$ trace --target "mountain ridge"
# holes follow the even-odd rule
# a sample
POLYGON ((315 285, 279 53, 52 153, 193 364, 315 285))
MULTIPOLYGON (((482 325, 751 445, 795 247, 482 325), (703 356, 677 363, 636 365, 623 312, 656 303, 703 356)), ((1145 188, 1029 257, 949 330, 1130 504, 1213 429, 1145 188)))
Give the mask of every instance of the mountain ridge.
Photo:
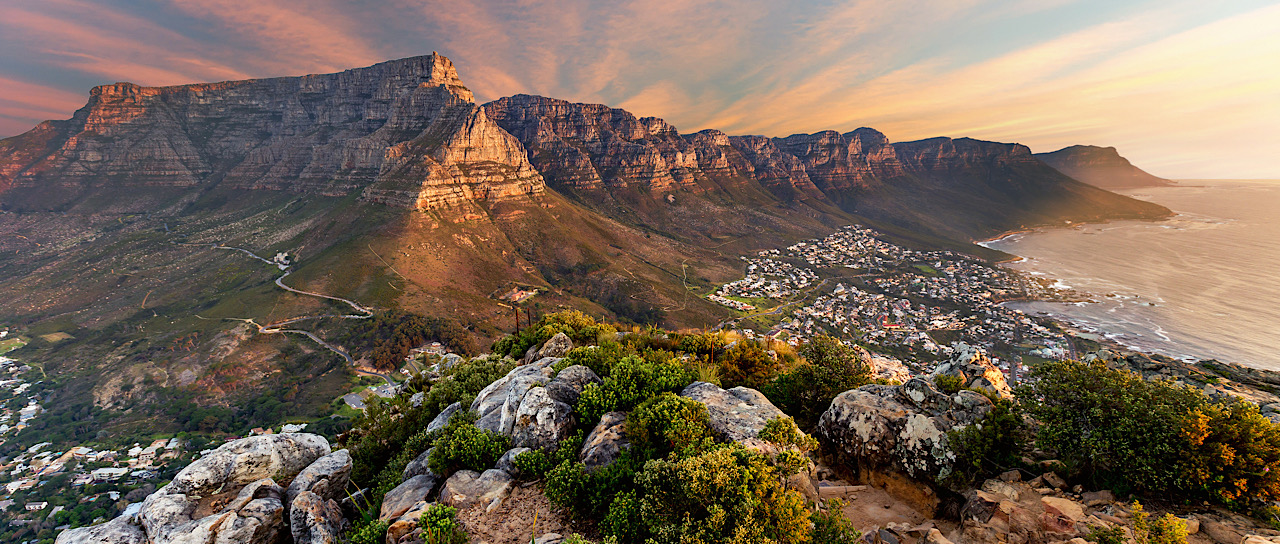
POLYGON ((1106 189, 1117 189, 1162 186, 1172 185, 1172 181, 1152 175, 1134 165, 1126 158, 1120 155, 1115 147, 1104 147, 1088 145, 1072 145, 1053 152, 1034 154, 1038 159, 1067 175, 1089 184, 1106 189))

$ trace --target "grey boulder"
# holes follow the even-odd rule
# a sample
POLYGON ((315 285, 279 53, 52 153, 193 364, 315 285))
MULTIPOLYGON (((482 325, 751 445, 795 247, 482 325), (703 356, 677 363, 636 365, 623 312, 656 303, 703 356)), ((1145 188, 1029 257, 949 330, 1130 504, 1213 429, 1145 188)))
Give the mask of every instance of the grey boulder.
POLYGON ((573 410, 568 404, 551 398, 545 387, 532 387, 525 394, 517 410, 511 433, 515 446, 546 450, 553 449, 572 432, 576 421, 573 410))
POLYGON ((429 469, 429 459, 434 447, 423 452, 412 461, 407 464, 402 474, 402 482, 419 475, 428 475, 435 479, 436 475, 429 469))
POLYGON ((476 427, 509 436, 513 429, 517 413, 525 395, 531 388, 549 383, 553 374, 551 366, 560 360, 553 358, 544 358, 532 363, 516 367, 505 376, 491 383, 479 392, 469 408, 477 415, 476 427))
POLYGON ((449 405, 436 416, 427 426, 425 432, 430 433, 442 429, 447 426, 449 421, 461 408, 460 402, 456 402, 449 405))
POLYGON ((432 474, 430 475, 418 475, 408 479, 385 495, 381 507, 379 519, 384 520, 392 520, 398 518, 416 504, 429 496, 436 486, 438 479, 432 474))
POLYGON ((286 490, 285 497, 286 505, 290 504, 301 492, 310 491, 319 494, 325 499, 337 499, 341 497, 348 483, 353 466, 352 459, 348 451, 343 449, 319 458, 304 469, 295 477, 286 490))
POLYGON ((342 511, 337 502, 310 491, 302 491, 292 500, 289 513, 291 533, 294 544, 337 544, 345 524, 342 511))
POLYGON ((504 453, 495 464, 495 468, 506 472, 514 477, 520 477, 520 472, 514 462, 516 456, 526 452, 531 451, 528 447, 517 447, 509 450, 504 453))
POLYGON ((481 474, 468 470, 460 470, 446 481, 441 491, 440 502, 461 510, 477 504, 482 505, 486 511, 491 511, 499 507, 511 491, 513 480, 508 473, 495 469, 489 469, 481 474))
POLYGON ((697 401, 705 405, 708 411, 710 427, 717 438, 724 441, 745 442, 756 438, 759 432, 769 420, 782 417, 786 414, 777 408, 759 391, 743 387, 737 387, 727 390, 706 382, 694 382, 681 391, 681 396, 697 401))
POLYGON ((171 493, 206 495, 226 488, 242 486, 266 478, 282 481, 287 481, 319 458, 331 452, 329 442, 322 436, 306 433, 283 434, 255 436, 236 440, 225 444, 197 460, 177 474, 168 487, 171 493))
POLYGON ((586 438, 580 451, 579 458, 587 470, 594 470, 611 464, 631 446, 625 435, 625 425, 627 413, 614 411, 604 414, 601 420, 586 438))
POLYGON ((147 544, 146 535, 140 527, 132 524, 124 517, 118 517, 108 522, 98 525, 67 530, 58 535, 55 544, 147 544))
POLYGON ((572 365, 560 371, 546 387, 548 394, 554 399, 572 406, 576 405, 583 389, 588 385, 602 383, 601 378, 589 368, 581 365, 572 365))

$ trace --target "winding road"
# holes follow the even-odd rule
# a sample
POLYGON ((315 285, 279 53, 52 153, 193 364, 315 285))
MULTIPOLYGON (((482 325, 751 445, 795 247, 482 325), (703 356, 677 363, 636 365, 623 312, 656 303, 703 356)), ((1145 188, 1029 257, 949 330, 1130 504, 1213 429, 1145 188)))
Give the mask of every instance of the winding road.
MULTIPOLYGON (((287 329, 282 327, 303 321, 325 318, 352 319, 369 319, 373 314, 372 310, 353 301, 344 298, 306 291, 288 286, 282 281, 292 273, 291 265, 281 268, 285 272, 274 281, 275 285, 288 292, 345 303, 358 314, 331 314, 299 316, 263 325, 257 323, 251 318, 246 319, 228 318, 238 321, 242 321, 257 326, 259 334, 282 334, 287 333, 303 335, 340 356, 358 373, 383 378, 391 387, 397 384, 387 375, 362 369, 355 364, 355 360, 344 350, 324 340, 312 332, 298 329, 287 329)), ((282 266, 278 262, 266 259, 246 249, 214 243, 212 248, 238 251, 262 262, 276 266, 282 266)), ((185 245, 205 245, 203 244, 181 244, 185 245)))

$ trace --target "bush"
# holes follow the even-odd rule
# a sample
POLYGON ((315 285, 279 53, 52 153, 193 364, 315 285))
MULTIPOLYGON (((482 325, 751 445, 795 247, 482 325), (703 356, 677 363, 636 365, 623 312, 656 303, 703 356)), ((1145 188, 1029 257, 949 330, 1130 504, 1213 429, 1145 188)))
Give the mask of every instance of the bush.
POLYGON ((649 461, 635 479, 643 491, 639 508, 640 524, 636 527, 658 544, 732 542, 804 542, 808 540, 810 529, 809 513, 800 494, 783 486, 775 469, 758 453, 733 444, 684 459, 649 461))
POLYGON ((1041 448, 1054 451, 1076 474, 1091 480, 1095 487, 1158 493, 1174 492, 1188 488, 1179 472, 1189 444, 1182 432, 1187 415, 1207 402, 1198 390, 1158 381, 1147 381, 1129 371, 1110 369, 1100 362, 1087 363, 1059 361, 1042 364, 1031 372, 1032 385, 1017 392, 1026 412, 1040 422, 1037 440, 1041 448))
POLYGON ((1135 501, 1131 505, 1134 539, 1136 544, 1187 544, 1187 529, 1185 524, 1182 520, 1171 514, 1166 514, 1153 522, 1149 521, 1148 516, 1143 509, 1142 505, 1135 501))
POLYGON ((836 339, 828 336, 817 336, 801 348, 799 353, 806 361, 789 372, 780 375, 773 381, 762 388, 762 392, 780 409, 793 417, 802 430, 812 430, 833 399, 841 393, 870 383, 869 368, 858 359, 854 351, 836 339))
POLYGON ((934 383, 938 390, 948 395, 954 395, 964 388, 964 379, 959 376, 951 375, 939 375, 934 377, 934 383))
POLYGON ((823 503, 822 507, 813 513, 811 517, 814 525, 810 541, 813 544, 855 544, 860 542, 861 533, 843 513, 844 502, 839 499, 829 499, 823 503))
POLYGON ((742 340, 726 350, 718 359, 720 371, 720 378, 727 387, 743 386, 758 389, 778 375, 779 366, 775 358, 764 350, 759 344, 753 341, 742 340))
POLYGON ((639 448, 651 457, 662 457, 671 452, 698 446, 712 439, 707 408, 701 403, 666 391, 644 402, 628 414, 625 426, 626 435, 634 448, 639 448))
POLYGON ((590 384, 585 387, 579 399, 577 410, 584 425, 594 425, 603 414, 612 411, 629 411, 647 399, 664 391, 679 391, 693 381, 690 372, 677 362, 673 361, 654 363, 633 355, 628 355, 614 364, 609 375, 599 384, 590 384))
POLYGON ((418 524, 422 531, 424 544, 465 544, 470 540, 456 517, 456 508, 436 503, 430 506, 419 518, 418 524))
POLYGON ((958 430, 949 431, 947 435, 947 446, 956 456, 951 473, 943 476, 941 483, 955 487, 967 486, 1018 466, 1030 437, 1022 412, 1018 405, 1006 399, 995 397, 993 409, 981 421, 958 430))
POLYGON ((1183 432, 1190 446, 1190 454, 1185 468, 1187 480, 1197 494, 1237 508, 1244 508, 1250 500, 1269 501, 1280 499, 1280 428, 1260 413, 1256 405, 1238 399, 1229 403, 1208 405, 1192 411, 1183 432))
POLYGON ((614 341, 607 341, 595 346, 582 346, 571 349, 560 364, 566 367, 574 365, 581 365, 589 368, 599 376, 607 376, 615 363, 626 355, 627 351, 623 345, 614 341))
POLYGON ((618 331, 608 324, 599 324, 591 317, 578 310, 570 310, 546 315, 527 329, 501 339, 493 345, 492 352, 507 355, 517 359, 521 358, 529 348, 545 342, 558 333, 564 333, 578 346, 596 343, 601 336, 612 336, 618 331))
POLYGON ((513 463, 520 473, 521 479, 531 480, 545 477, 550 470, 564 462, 576 460, 583 439, 581 433, 561 441, 557 449, 549 454, 542 450, 536 449, 520 453, 513 458, 513 463))
POLYGON ((816 439, 800 431, 792 418, 787 416, 769 419, 758 434, 758 438, 782 447, 794 446, 802 452, 806 453, 817 449, 818 445, 816 439))
POLYGON ((348 534, 348 538, 351 544, 383 544, 388 526, 387 521, 373 520, 362 520, 355 523, 348 534))
POLYGON ((493 466, 496 462, 509 448, 509 438, 503 435, 475 427, 467 417, 454 417, 434 442, 434 447, 428 460, 428 467, 438 475, 447 476, 458 470, 484 471, 493 466))

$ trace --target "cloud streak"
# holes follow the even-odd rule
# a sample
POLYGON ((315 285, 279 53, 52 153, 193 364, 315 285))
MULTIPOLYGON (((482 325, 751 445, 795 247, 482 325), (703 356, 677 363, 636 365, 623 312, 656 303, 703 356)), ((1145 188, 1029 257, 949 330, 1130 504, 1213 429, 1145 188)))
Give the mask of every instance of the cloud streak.
POLYGON ((381 3, 266 0, 50 0, 0 6, 0 134, 16 134, 45 118, 67 118, 90 86, 122 79, 152 85, 334 71, 437 50, 451 57, 481 101, 522 92, 624 107, 641 116, 661 116, 687 132, 704 128, 772 135, 874 126, 898 141, 941 135, 1020 141, 1042 152, 1077 143, 1114 145, 1141 166, 1171 177, 1280 177, 1275 129, 1280 123, 1280 76, 1272 74, 1280 46, 1271 29, 1280 28, 1280 8, 1258 0, 1243 0, 1226 6, 1187 0, 1117 3, 1104 0, 812 0, 788 4, 759 0, 623 0, 605 3, 582 0, 397 0, 381 3))

